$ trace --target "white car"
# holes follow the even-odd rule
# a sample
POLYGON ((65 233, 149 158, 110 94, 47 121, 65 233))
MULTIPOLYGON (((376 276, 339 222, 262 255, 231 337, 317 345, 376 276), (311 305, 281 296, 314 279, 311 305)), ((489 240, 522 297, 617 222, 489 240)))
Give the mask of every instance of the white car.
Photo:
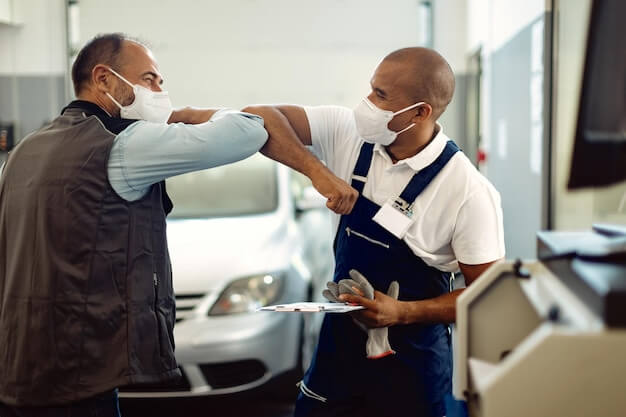
POLYGON ((167 181, 167 189, 174 203, 174 209, 168 218, 168 240, 176 299, 175 353, 184 377, 179 383, 125 388, 121 390, 121 397, 177 397, 227 394, 246 390, 262 385, 274 377, 293 370, 300 371, 310 360, 321 321, 321 314, 257 312, 257 308, 268 305, 314 299, 319 301, 322 285, 332 278, 334 266, 330 216, 323 197, 316 192, 305 177, 258 154, 248 159, 234 164, 172 178, 167 181))

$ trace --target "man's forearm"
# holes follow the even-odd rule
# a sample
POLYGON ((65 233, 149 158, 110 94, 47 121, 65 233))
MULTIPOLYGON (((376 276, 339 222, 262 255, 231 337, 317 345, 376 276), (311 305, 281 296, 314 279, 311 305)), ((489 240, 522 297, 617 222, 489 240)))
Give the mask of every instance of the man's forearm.
MULTIPOLYGON (((243 109, 242 111, 262 116, 264 120, 264 125, 270 137, 260 151, 264 155, 296 170, 311 178, 327 168, 303 145, 287 119, 278 109, 270 106, 250 106, 243 109)), ((172 123, 180 122, 190 124, 199 124, 210 120, 217 110, 187 107, 173 111, 168 122, 172 123)))
POLYGON ((302 173, 310 178, 327 169, 303 144, 290 124, 288 119, 276 108, 269 106, 250 106, 241 110, 264 117, 265 127, 269 134, 269 138, 265 145, 261 148, 260 152, 264 155, 302 173))
POLYGON ((117 193, 128 201, 133 201, 141 197, 151 185, 169 177, 231 163, 249 157, 258 151, 268 139, 261 117, 236 113, 231 113, 211 123, 197 124, 161 124, 138 121, 118 135, 112 147, 108 164, 108 173, 109 181, 117 193))
MULTIPOLYGON (((402 321, 406 323, 438 323, 442 322, 451 323, 456 321, 456 300, 463 291, 463 289, 459 289, 435 298, 419 301, 410 302, 406 309, 406 315, 402 321)), ((492 261, 486 263, 473 265, 465 264, 459 262, 459 266, 464 277, 466 285, 470 285, 496 261, 492 261)))
MULTIPOLYGON (((459 289, 434 298, 416 301, 399 301, 379 291, 375 291, 375 296, 373 300, 354 294, 343 294, 339 296, 340 301, 362 305, 366 309, 351 313, 356 319, 367 326, 372 328, 415 323, 451 323, 456 321, 456 299, 462 293, 463 289, 459 289)), ((464 276, 466 285, 470 285, 497 260, 485 263, 474 265, 459 263, 460 269, 464 276)))
POLYGON ((309 177, 316 190, 327 199, 326 207, 339 214, 347 214, 351 211, 358 196, 357 192, 349 184, 337 177, 316 157, 304 146, 302 141, 298 136, 285 115, 275 107, 267 106, 251 106, 243 109, 243 111, 261 116, 264 120, 266 129, 269 135, 268 140, 260 151, 264 155, 300 172, 309 177))
POLYGON ((402 308, 403 312, 400 316, 400 320, 398 324, 403 324, 422 323, 426 324, 439 323, 453 323, 456 319, 456 300, 463 290, 459 289, 442 295, 435 298, 416 301, 408 301, 402 302, 402 308))
POLYGON ((456 290, 431 299, 415 301, 399 301, 379 291, 375 291, 373 300, 354 294, 343 294, 339 296, 340 301, 362 305, 365 309, 351 313, 358 321, 372 328, 421 323, 421 324, 450 323, 455 322, 456 304, 456 299, 463 290, 456 290))

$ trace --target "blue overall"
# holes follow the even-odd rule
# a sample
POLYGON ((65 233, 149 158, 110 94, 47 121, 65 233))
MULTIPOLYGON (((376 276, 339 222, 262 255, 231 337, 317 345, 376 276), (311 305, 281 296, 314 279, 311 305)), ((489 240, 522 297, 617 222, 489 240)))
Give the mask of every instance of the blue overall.
MULTIPOLYGON (((452 363, 449 333, 446 324, 393 326, 389 328, 389 341, 396 354, 379 359, 367 359, 365 349, 367 335, 347 314, 325 314, 318 345, 310 366, 304 377, 295 412, 295 417, 314 416, 426 416, 439 417, 445 414, 444 397, 451 392, 452 363)), ((352 185, 360 194, 351 214, 341 217, 335 241, 336 267, 334 277, 335 282, 349 277, 348 273, 352 268, 360 271, 378 291, 385 293, 393 280, 398 280, 400 288, 399 300, 419 300, 433 298, 449 292, 449 275, 427 265, 403 242, 371 219, 381 207, 361 195, 365 184, 357 178, 367 178, 372 159, 373 145, 367 143, 362 146, 354 171, 352 185)), ((399 197, 411 204, 459 149, 454 142, 449 141, 440 155, 434 162, 414 175, 399 197)))

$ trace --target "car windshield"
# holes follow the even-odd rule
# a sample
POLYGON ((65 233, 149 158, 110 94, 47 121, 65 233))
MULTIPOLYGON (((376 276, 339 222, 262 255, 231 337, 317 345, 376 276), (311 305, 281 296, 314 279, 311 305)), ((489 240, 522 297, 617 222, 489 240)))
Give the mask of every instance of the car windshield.
POLYGON ((273 211, 277 208, 278 203, 277 188, 277 172, 276 163, 261 155, 257 154, 247 159, 235 163, 206 170, 189 173, 168 179, 166 185, 168 194, 175 205, 168 218, 191 218, 224 217, 258 214, 273 211))

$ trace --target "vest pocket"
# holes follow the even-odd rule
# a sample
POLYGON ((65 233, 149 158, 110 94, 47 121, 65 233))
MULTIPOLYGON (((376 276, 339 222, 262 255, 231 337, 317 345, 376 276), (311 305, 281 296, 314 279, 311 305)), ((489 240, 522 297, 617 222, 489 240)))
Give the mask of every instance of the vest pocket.
POLYGON ((383 247, 389 250, 390 246, 390 245, 380 241, 372 238, 354 230, 349 227, 345 228, 346 233, 349 237, 353 235, 369 242, 383 247))

